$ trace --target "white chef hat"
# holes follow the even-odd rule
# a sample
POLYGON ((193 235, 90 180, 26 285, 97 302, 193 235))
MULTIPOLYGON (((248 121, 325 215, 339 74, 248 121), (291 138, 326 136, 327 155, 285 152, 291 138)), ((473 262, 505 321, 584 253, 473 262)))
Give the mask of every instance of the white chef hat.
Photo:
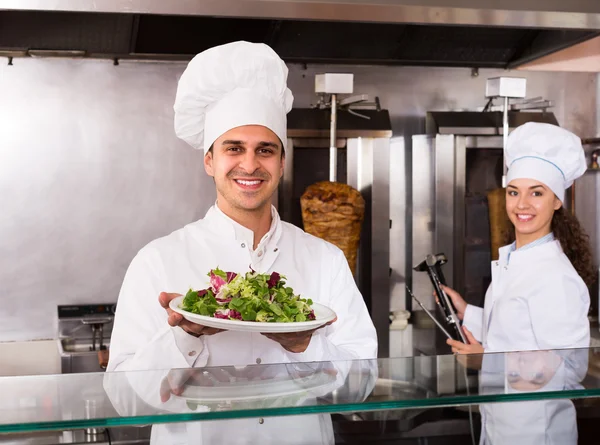
POLYGON ((574 180, 583 175, 587 168, 584 151, 579 137, 564 129, 550 124, 529 122, 517 128, 509 135, 505 152, 505 161, 508 168, 507 183, 515 179, 529 178, 543 183, 553 191, 560 201, 564 202, 564 191, 573 184, 574 180))
POLYGON ((286 131, 287 125, 286 114, 292 109, 293 95, 286 85, 288 72, 287 66, 268 45, 239 41, 211 48, 197 55, 191 60, 179 81, 174 107, 175 115, 174 123, 176 135, 196 149, 204 149, 206 155, 213 142, 226 132, 237 127, 247 125, 260 125, 268 128, 274 132, 285 146, 287 140, 286 131))

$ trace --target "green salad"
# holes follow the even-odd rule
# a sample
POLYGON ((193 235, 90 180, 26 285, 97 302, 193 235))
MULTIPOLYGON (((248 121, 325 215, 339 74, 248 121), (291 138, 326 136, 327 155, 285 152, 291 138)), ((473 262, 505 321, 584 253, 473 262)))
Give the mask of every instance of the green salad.
POLYGON ((315 320, 314 310, 310 306, 314 303, 309 299, 304 299, 294 293, 292 287, 286 287, 285 277, 276 272, 270 274, 260 274, 254 271, 248 272, 244 275, 223 271, 217 268, 209 272, 211 286, 207 289, 197 290, 190 289, 185 296, 181 305, 181 309, 197 314, 216 318, 260 322, 276 322, 283 323, 315 320))

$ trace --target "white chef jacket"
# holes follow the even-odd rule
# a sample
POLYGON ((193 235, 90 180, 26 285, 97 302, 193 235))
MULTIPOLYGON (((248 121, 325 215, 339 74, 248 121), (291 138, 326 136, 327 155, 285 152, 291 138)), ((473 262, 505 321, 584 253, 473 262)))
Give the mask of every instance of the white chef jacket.
POLYGON ((590 340, 589 323, 587 317, 590 301, 588 288, 563 252, 559 241, 555 240, 529 249, 511 252, 509 246, 502 247, 499 251, 499 260, 492 262, 492 281, 487 291, 483 309, 470 305, 466 309, 463 323, 482 344, 486 352, 496 352, 570 348, 588 348, 590 340), (510 263, 507 261, 510 252, 510 263))
MULTIPOLYGON (((277 211, 272 207, 273 222, 269 231, 253 252, 253 232, 228 218, 214 205, 204 218, 153 242, 144 247, 133 260, 126 274, 118 300, 107 371, 122 371, 214 366, 363 359, 376 358, 377 350, 376 333, 362 297, 357 288, 343 252, 333 245, 306 233, 293 225, 280 221, 277 211), (315 332, 306 351, 298 354, 286 351, 277 343, 258 333, 228 331, 210 336, 193 337, 178 327, 168 326, 166 311, 158 304, 158 295, 163 291, 185 294, 189 288, 200 289, 209 287, 207 272, 215 267, 243 274, 251 268, 261 273, 277 272, 287 277, 287 284, 303 297, 332 308, 338 316, 336 323, 315 332)), ((223 443, 324 444, 334 442, 330 417, 325 415, 266 418, 262 424, 255 419, 207 422, 199 424, 180 424, 156 425, 153 429, 151 444, 202 444, 223 443), (243 430, 245 434, 223 436, 223 427, 243 430)))
MULTIPOLYGON (((539 350, 589 347, 590 341, 589 321, 587 317, 590 301, 588 289, 562 250, 559 241, 554 240, 530 249, 511 251, 510 246, 500 248, 498 261, 492 262, 492 281, 487 291, 483 309, 471 305, 467 306, 463 323, 481 343, 486 353, 493 352, 539 350)), ((517 419, 530 419, 523 426, 521 443, 543 444, 552 443, 549 436, 544 436, 543 432, 548 430, 555 419, 574 417, 574 406, 569 402, 554 401, 527 405, 512 403, 481 405, 482 419, 482 444, 511 443, 501 438, 520 436, 517 419), (527 417, 519 414, 522 410, 528 411, 527 417), (532 434, 536 428, 541 432, 537 435, 532 434), (500 427, 513 424, 511 428, 500 427)), ((564 444, 577 442, 576 428, 562 436, 570 438, 564 444)))

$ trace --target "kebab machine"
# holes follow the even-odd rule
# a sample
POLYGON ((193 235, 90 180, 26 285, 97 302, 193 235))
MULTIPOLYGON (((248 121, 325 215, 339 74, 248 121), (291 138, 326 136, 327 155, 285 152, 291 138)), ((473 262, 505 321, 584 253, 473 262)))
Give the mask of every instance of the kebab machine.
POLYGON ((367 95, 353 93, 353 75, 344 73, 318 74, 315 79, 315 90, 318 100, 312 108, 294 109, 288 114, 288 137, 283 178, 278 193, 278 208, 282 219, 338 246, 344 253, 373 320, 378 336, 380 358, 389 356, 390 266, 389 261, 390 237, 389 168, 391 125, 388 111, 381 109, 378 98, 370 102, 367 95))

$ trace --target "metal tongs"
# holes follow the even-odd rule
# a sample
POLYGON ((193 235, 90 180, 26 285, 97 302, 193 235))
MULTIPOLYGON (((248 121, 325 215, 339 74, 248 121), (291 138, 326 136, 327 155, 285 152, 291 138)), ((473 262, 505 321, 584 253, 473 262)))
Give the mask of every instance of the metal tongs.
MULTIPOLYGON (((442 271, 441 266, 447 263, 447 257, 442 253, 435 255, 429 254, 424 261, 415 266, 413 270, 427 273, 438 297, 438 305, 442 310, 446 322, 449 326, 451 332, 455 335, 449 335, 447 331, 441 327, 440 323, 435 319, 434 315, 427 311, 426 312, 443 331, 445 335, 454 340, 458 340, 466 344, 469 344, 462 331, 459 319, 456 314, 456 310, 447 294, 442 289, 442 285, 447 285, 442 271)), ((425 309, 421 303, 416 298, 409 289, 411 295, 423 309, 425 309)))
POLYGON ((438 327, 446 336, 448 338, 452 340, 455 340, 442 325, 428 309, 426 309, 424 305, 416 298, 411 290, 407 285, 406 287, 407 290, 411 296, 419 305, 424 311, 434 322, 438 327))

